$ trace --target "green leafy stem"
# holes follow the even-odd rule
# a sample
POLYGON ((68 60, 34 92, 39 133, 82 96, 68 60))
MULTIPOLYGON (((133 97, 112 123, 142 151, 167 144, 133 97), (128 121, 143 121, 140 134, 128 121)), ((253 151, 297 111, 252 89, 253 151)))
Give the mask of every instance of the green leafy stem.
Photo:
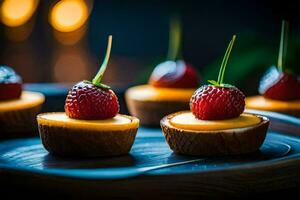
POLYGON ((92 85, 93 84, 97 86, 105 89, 109 89, 110 87, 107 85, 101 83, 103 76, 104 73, 107 67, 110 56, 112 44, 112 35, 109 35, 108 40, 107 48, 106 50, 106 54, 103 62, 98 72, 92 81, 92 85))
POLYGON ((167 60, 176 60, 180 55, 180 50, 182 35, 182 29, 180 20, 178 16, 174 16, 176 17, 171 18, 170 23, 169 42, 168 53, 167 60))
POLYGON ((283 72, 286 62, 287 45, 288 43, 288 35, 289 23, 287 21, 283 20, 282 23, 281 32, 280 45, 279 49, 278 62, 277 66, 280 71, 283 72))
POLYGON ((225 54, 223 58, 219 72, 217 81, 213 80, 208 80, 208 82, 215 86, 220 87, 231 87, 231 85, 223 83, 224 79, 225 70, 231 53, 236 37, 234 34, 226 50, 225 54))

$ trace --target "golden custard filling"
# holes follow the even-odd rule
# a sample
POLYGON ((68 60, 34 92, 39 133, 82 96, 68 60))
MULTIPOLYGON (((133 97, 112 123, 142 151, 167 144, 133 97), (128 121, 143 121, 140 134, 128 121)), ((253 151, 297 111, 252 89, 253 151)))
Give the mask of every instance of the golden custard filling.
POLYGON ((45 98, 41 93, 25 91, 23 91, 20 98, 16 99, 0 101, 0 112, 3 112, 13 110, 18 110, 30 108, 40 105, 44 102, 45 98))
POLYGON ((190 130, 197 131, 205 131, 222 130, 229 129, 242 128, 251 126, 259 124, 262 120, 258 117, 254 115, 245 113, 241 114, 239 117, 231 119, 221 120, 200 120, 195 117, 192 113, 193 112, 186 111, 188 112, 183 112, 176 115, 169 120, 169 123, 173 126, 180 129, 190 130))
POLYGON ((58 112, 54 113, 46 113, 38 115, 37 118, 38 124, 44 125, 61 127, 78 129, 91 130, 124 130, 134 128, 138 128, 139 124, 139 120, 136 118, 130 116, 118 114, 114 118, 103 120, 89 120, 73 119, 68 117, 65 113, 66 112, 58 112))
POLYGON ((189 89, 169 88, 160 88, 154 87, 150 85, 139 85, 141 86, 136 86, 131 88, 127 90, 126 95, 131 98, 136 100, 147 101, 179 101, 188 102, 196 89, 189 89))
POLYGON ((300 110, 300 100, 288 101, 281 101, 264 98, 263 96, 255 96, 251 97, 247 97, 246 100, 246 108, 252 109, 265 110, 275 111, 286 110, 300 110))

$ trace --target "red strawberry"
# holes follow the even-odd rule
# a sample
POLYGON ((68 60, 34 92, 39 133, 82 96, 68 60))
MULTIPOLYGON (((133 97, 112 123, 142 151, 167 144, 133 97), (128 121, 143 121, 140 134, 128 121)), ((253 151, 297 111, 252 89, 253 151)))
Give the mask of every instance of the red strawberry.
POLYGON ((119 110, 119 105, 117 97, 112 90, 99 87, 91 83, 86 81, 82 81, 73 86, 73 88, 69 92, 65 104, 65 112, 70 118, 91 120, 94 119, 98 119, 100 120, 105 119, 112 118, 118 114, 119 110))
POLYGON ((5 100, 18 98, 21 96, 22 90, 22 81, 19 75, 16 74, 14 70, 7 66, 0 66, 0 100, 5 100))
POLYGON ((225 71, 227 64, 236 36, 234 35, 228 46, 221 65, 217 81, 212 80, 208 81, 213 85, 205 85, 196 90, 190 100, 190 108, 195 117, 202 120, 220 120, 238 117, 244 111, 245 103, 245 95, 237 88, 231 85, 223 83, 225 71))
POLYGON ((156 66, 150 77, 149 84, 155 87, 176 88, 197 88, 198 84, 199 84, 198 77, 196 70, 190 65, 186 63, 182 60, 177 60, 180 54, 180 50, 182 35, 182 30, 181 23, 179 18, 176 17, 171 19, 170 23, 169 42, 168 56, 166 61, 156 66))
POLYGON ((295 75, 288 73, 279 71, 276 67, 271 67, 267 72, 262 78, 260 82, 259 91, 259 93, 263 95, 266 98, 285 101, 294 100, 300 99, 300 80, 295 75))
POLYGON ((107 66, 110 54, 112 43, 112 37, 111 34, 108 38, 108 44, 106 54, 103 62, 98 72, 92 81, 92 82, 87 81, 83 81, 78 83, 70 90, 66 99, 65 106, 65 111, 67 115, 71 118, 90 120, 102 120, 112 118, 118 114, 119 110, 119 105, 118 98, 110 88, 110 87, 106 85, 101 83, 102 78, 107 66))
POLYGON ((192 112, 198 119, 207 120, 219 120, 233 118, 237 117, 244 111, 245 103, 245 96, 240 90, 235 87, 219 87, 211 85, 204 85, 197 90, 193 95, 190 101, 190 108, 192 112))
POLYGON ((158 65, 154 70, 151 75, 149 80, 149 84, 155 87, 179 88, 195 88, 199 85, 198 76, 196 70, 190 65, 181 60, 177 61, 166 61, 158 65))

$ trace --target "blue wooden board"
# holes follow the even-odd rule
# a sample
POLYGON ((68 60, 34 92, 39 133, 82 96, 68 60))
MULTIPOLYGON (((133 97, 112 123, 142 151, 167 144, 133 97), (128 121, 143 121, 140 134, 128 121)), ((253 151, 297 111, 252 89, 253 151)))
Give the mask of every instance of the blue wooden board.
POLYGON ((62 176, 70 178, 91 179, 120 179, 129 178, 141 175, 152 176, 178 174, 201 173, 215 171, 230 170, 248 168, 260 168, 279 164, 286 161, 300 160, 300 141, 299 137, 286 135, 278 132, 269 131, 264 144, 258 152, 251 154, 239 156, 218 157, 208 158, 178 155, 173 153, 169 148, 164 139, 161 129, 140 128, 135 142, 129 155, 107 158, 77 159, 56 157, 49 154, 43 147, 40 142, 39 138, 19 139, 11 140, 0 143, 0 169, 15 172, 23 172, 44 175, 62 176))

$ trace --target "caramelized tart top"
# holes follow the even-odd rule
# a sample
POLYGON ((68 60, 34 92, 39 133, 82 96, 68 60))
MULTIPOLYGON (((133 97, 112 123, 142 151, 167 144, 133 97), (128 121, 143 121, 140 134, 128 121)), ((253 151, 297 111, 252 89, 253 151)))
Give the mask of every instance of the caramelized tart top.
POLYGON ((168 120, 168 123, 172 126, 176 128, 184 130, 199 131, 212 131, 223 130, 241 128, 245 128, 255 126, 261 123, 263 119, 259 116, 253 114, 245 113, 241 114, 239 117, 230 119, 220 120, 202 120, 198 119, 189 111, 185 111, 176 113, 173 114, 168 116, 166 120, 168 120))
POLYGON ((196 88, 194 89, 189 89, 169 88, 160 88, 154 87, 150 85, 139 85, 141 86, 136 86, 131 88, 128 90, 126 95, 133 99, 143 101, 176 101, 189 102, 190 99, 196 88))
POLYGON ((20 110, 29 108, 37 106, 43 103, 45 99, 45 97, 40 93, 35 92, 23 91, 20 98, 16 99, 15 99, 0 101, 0 112, 3 112, 15 110, 20 110))
POLYGON ((63 112, 56 112, 52 113, 47 113, 39 114, 37 117, 38 123, 41 125, 53 126, 70 128, 86 130, 101 130, 106 131, 125 130, 134 128, 138 128, 139 124, 139 120, 137 118, 125 115, 118 114, 114 117, 109 119, 101 120, 89 120, 73 119, 69 117, 63 112))
POLYGON ((246 100, 246 107, 248 108, 262 110, 278 111, 283 110, 300 110, 300 100, 288 101, 282 101, 269 99, 265 98, 262 96, 254 96, 252 97, 247 97, 246 100))

